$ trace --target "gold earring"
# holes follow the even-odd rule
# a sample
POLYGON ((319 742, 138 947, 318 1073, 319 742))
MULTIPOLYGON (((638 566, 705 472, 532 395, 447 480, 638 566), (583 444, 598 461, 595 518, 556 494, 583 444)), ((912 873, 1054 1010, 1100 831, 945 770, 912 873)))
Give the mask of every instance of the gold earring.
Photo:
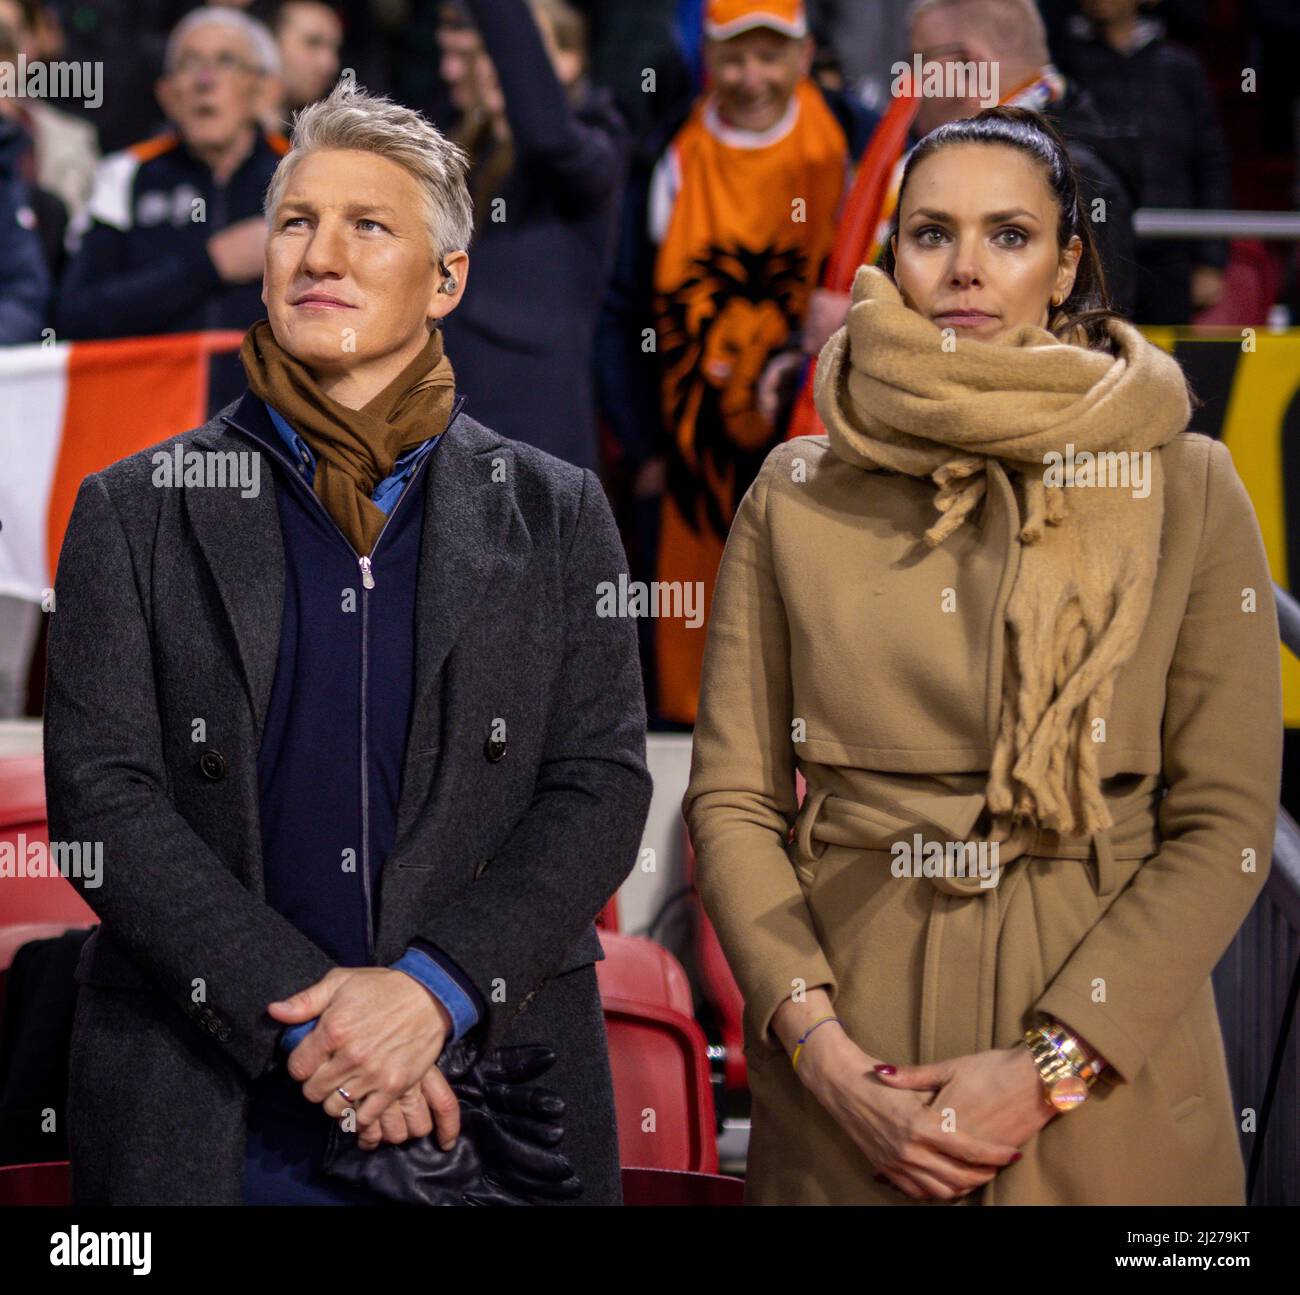
POLYGON ((1061 298, 1059 294, 1054 294, 1051 298, 1051 305, 1058 308, 1061 304, 1061 298))

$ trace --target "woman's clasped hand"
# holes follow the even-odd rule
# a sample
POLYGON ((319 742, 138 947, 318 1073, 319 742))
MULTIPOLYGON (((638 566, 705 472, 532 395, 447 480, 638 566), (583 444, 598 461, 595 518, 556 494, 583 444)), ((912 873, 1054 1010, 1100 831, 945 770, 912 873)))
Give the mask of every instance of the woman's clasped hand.
POLYGON ((1057 1114, 1043 1099, 1041 1082, 1029 1051, 1019 1042, 1012 1047, 969 1054, 923 1066, 891 1067, 861 1050, 835 1022, 812 1034, 804 1046, 797 1072, 800 1079, 868 1159, 881 1179, 913 1199, 955 1199, 982 1188, 1005 1166, 1022 1158, 1018 1149, 1057 1114))

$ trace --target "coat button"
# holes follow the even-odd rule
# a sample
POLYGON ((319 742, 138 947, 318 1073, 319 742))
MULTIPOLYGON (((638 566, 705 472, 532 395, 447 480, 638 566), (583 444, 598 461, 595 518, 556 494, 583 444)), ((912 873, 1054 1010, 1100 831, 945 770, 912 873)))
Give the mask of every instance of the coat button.
POLYGON ((486 759, 490 762, 498 762, 503 758, 506 752, 506 741, 502 739, 488 738, 485 743, 484 752, 486 759))
POLYGON ((203 776, 213 781, 219 781, 225 776, 226 768, 226 763, 223 756, 215 750, 209 750, 202 753, 199 760, 199 767, 203 776))

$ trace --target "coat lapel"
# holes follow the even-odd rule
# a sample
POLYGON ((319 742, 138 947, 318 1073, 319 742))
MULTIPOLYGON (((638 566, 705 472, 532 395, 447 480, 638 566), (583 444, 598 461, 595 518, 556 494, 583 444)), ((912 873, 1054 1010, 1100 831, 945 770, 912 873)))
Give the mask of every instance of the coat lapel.
MULTIPOLYGON (((259 744, 275 673, 282 617, 285 571, 282 539, 271 469, 263 465, 257 496, 245 499, 237 489, 188 489, 183 492, 185 508, 232 628, 254 720, 255 744, 259 744)), ((196 450, 237 451, 246 448, 243 438, 231 436, 221 421, 213 421, 197 432, 190 443, 196 450)), ((231 417, 231 423, 255 435, 261 422, 274 433, 261 402, 247 394, 231 417)))
POLYGON ((493 582, 494 573, 503 556, 514 510, 515 463, 503 439, 462 415, 454 419, 429 460, 416 599, 416 654, 413 687, 413 708, 408 753, 438 745, 438 686, 443 666, 460 633, 493 582))

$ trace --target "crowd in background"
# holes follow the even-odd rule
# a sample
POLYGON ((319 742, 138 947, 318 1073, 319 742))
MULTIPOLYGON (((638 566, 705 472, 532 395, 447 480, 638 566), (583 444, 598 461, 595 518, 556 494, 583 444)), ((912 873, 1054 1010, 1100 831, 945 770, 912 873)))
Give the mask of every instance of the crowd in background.
MULTIPOLYGON (((880 256, 904 155, 929 129, 980 110, 973 99, 929 96, 900 115, 893 65, 921 56, 997 65, 1001 101, 1040 110, 1067 139, 1085 197, 1105 202, 1098 241, 1113 303, 1138 324, 1185 324, 1222 297, 1227 243, 1137 239, 1132 224, 1136 208, 1294 207, 1300 10, 1287 0, 1231 5, 1236 48, 1223 48, 1224 8, 1210 0, 923 0, 343 0, 248 0, 204 7, 185 0, 0 0, 0 63, 97 60, 103 64, 102 103, 0 96, 0 345, 245 328, 262 316, 263 196, 298 108, 324 95, 341 75, 421 110, 469 153, 476 218, 468 293, 444 328, 469 413, 502 434, 529 442, 601 474, 616 504, 636 579, 699 585, 708 594, 735 507, 770 448, 787 435, 807 430, 809 372, 824 341, 844 320, 848 297, 827 269, 880 256), (1248 93, 1240 84, 1243 67, 1258 73, 1248 93)), ((704 630, 679 616, 642 620, 648 701, 657 726, 692 723, 704 630)), ((240 373, 214 371, 214 409, 239 393, 240 373)))

